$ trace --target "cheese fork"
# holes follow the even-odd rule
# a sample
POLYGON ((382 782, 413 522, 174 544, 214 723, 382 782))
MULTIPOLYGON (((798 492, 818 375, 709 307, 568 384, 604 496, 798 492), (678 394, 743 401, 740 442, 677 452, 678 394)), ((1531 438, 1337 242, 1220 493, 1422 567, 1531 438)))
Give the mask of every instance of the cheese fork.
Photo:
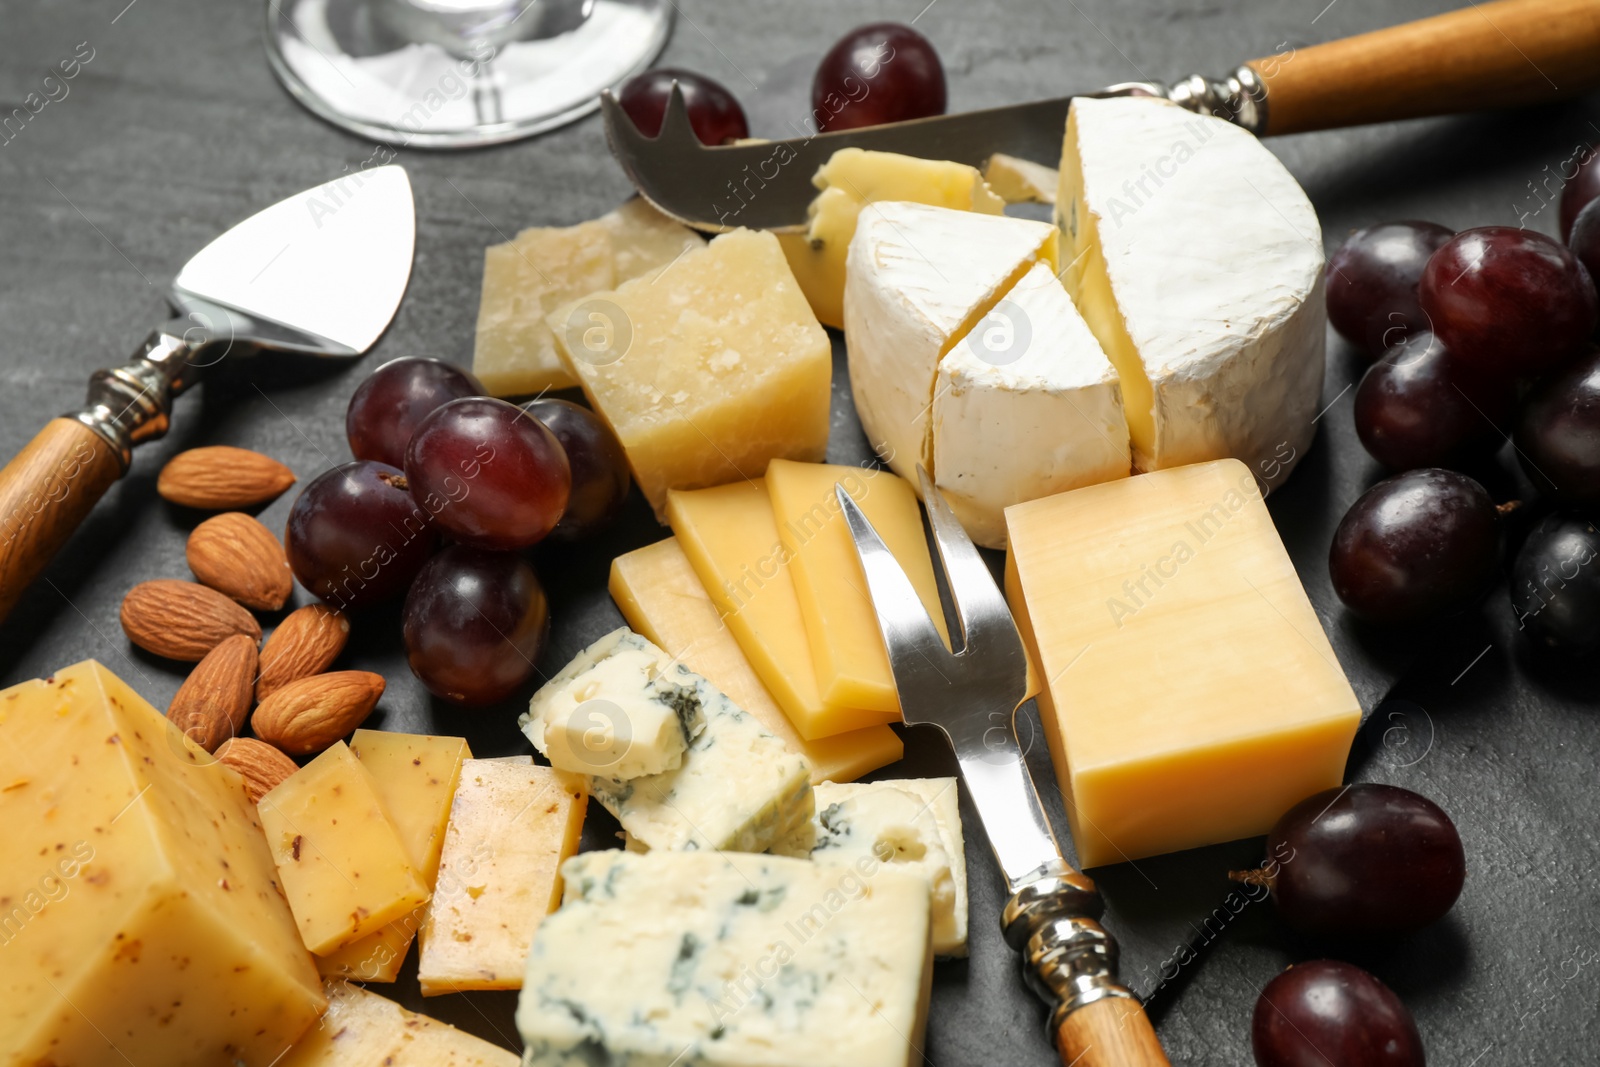
POLYGON ((1117 979, 1118 945, 1098 921, 1103 906, 1093 881, 1067 864, 1045 815, 1015 732, 1014 716, 1027 694, 1027 657, 1015 622, 983 559, 927 473, 918 466, 921 490, 955 609, 961 641, 958 652, 947 649, 906 574, 842 484, 835 489, 862 564, 907 723, 938 726, 954 747, 960 772, 1011 893, 1000 920, 1007 943, 1023 954, 1029 986, 1055 1006, 1049 1023, 1063 1064, 1069 1067, 1165 1067, 1168 1063, 1140 1001, 1117 979))

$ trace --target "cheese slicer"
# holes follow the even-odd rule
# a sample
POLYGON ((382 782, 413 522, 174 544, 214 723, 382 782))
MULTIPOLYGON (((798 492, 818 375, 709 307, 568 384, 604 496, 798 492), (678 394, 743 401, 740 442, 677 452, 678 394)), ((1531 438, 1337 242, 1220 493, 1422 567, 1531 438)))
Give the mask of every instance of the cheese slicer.
MULTIPOLYGON (((1079 96, 1160 96, 1192 111, 1223 117, 1262 137, 1557 100, 1600 85, 1600 0, 1499 0, 1386 29, 1251 60, 1220 81, 1194 75, 1169 84, 1130 81, 1079 96)), ((1070 96, 985 110, 793 138, 707 148, 694 135, 680 90, 674 85, 658 137, 641 135, 610 92, 603 94, 602 109, 610 148, 640 194, 661 211, 701 231, 723 231, 739 227, 794 231, 805 227, 808 205, 817 193, 811 178, 836 150, 852 147, 965 163, 981 169, 999 151, 1054 166, 1059 158, 1070 96)))
POLYGON ((1098 921, 1103 906, 1093 881, 1067 864, 1044 812, 1015 730, 1015 712, 1027 698, 1027 658, 1017 626, 983 559, 922 466, 918 468, 921 490, 959 626, 960 650, 947 649, 906 574, 842 484, 835 489, 861 561, 907 724, 932 724, 946 735, 955 750, 960 777, 972 799, 1011 896, 1000 919, 1006 943, 1023 954, 1028 985, 1054 1006, 1049 1025, 1064 1067, 1166 1067, 1168 1061, 1138 998, 1117 979, 1118 945, 1098 921))
POLYGON ((356 357, 368 350, 391 321, 407 286, 413 260, 415 213, 410 181, 403 167, 390 165, 354 172, 266 207, 213 240, 184 266, 165 296, 178 316, 152 332, 129 363, 91 376, 86 406, 52 420, 0 472, 0 621, 6 617, 30 582, 37 576, 110 486, 127 472, 135 446, 162 436, 169 428, 171 401, 203 378, 207 369, 228 358, 270 359, 273 352, 294 352, 316 356, 356 357))

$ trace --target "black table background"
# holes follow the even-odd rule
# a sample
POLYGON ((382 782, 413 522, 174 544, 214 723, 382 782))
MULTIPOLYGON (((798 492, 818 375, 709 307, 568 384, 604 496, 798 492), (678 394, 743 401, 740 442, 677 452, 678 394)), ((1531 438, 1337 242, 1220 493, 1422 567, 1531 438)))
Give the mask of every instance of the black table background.
MULTIPOLYGON (((1329 591, 1324 557, 1338 516, 1380 473, 1354 440, 1347 387, 1360 370, 1349 349, 1333 337, 1318 442, 1270 507, 1365 708, 1374 709, 1397 678, 1408 700, 1384 705, 1364 731, 1350 775, 1405 784, 1440 801, 1461 826, 1471 869, 1466 891, 1450 917, 1424 933, 1357 954, 1412 1006, 1434 1064, 1596 1063, 1600 998, 1595 767, 1600 741, 1593 668, 1539 661, 1517 641, 1503 586, 1471 617, 1447 628, 1378 636, 1349 623, 1329 591)), ((0 153, 0 454, 15 453, 51 414, 76 406, 89 371, 124 358, 163 314, 161 290, 191 254, 227 226, 274 200, 357 167, 376 147, 321 123, 295 105, 270 76, 261 48, 261 3, 194 0, 2 1, 0 5, 0 115, 7 115, 85 41, 94 58, 0 153)), ((254 448, 289 462, 304 482, 347 456, 342 419, 349 392, 363 373, 394 355, 429 354, 469 362, 483 247, 529 225, 573 223, 606 212, 629 193, 593 117, 541 139, 456 155, 401 150, 417 193, 418 241, 410 291, 386 337, 360 363, 235 362, 178 410, 170 437, 149 447, 0 631, 0 685, 94 656, 164 707, 184 672, 130 647, 116 622, 120 596, 137 580, 187 576, 182 541, 198 517, 164 505, 152 491, 160 465, 178 449, 219 442, 254 448)), ((1449 0, 1156 3, 1149 0, 954 0, 883 3, 688 2, 663 60, 717 76, 745 100, 756 135, 793 135, 815 59, 839 33, 870 18, 912 19, 940 48, 950 76, 952 110, 989 106, 1124 80, 1222 72, 1241 59, 1445 10, 1449 0)), ((1420 216, 1455 226, 1520 223, 1553 233, 1554 211, 1535 196, 1583 141, 1600 138, 1600 98, 1531 111, 1422 121, 1271 142, 1316 203, 1330 250, 1353 226, 1420 216)), ((1229 891, 1222 874, 1259 856, 1255 841, 1098 870, 1131 983, 1155 995, 1151 1012, 1175 1064, 1247 1064, 1248 1020, 1259 988, 1287 963, 1313 955, 1258 905, 1224 921, 1206 918, 1229 891), (1192 942, 1200 958, 1175 968, 1162 965, 1192 942)), ((980 835, 970 834, 972 959, 940 965, 926 1056, 933 1065, 1052 1064, 1039 1005, 1025 990, 994 923, 1002 897, 980 835)), ((468 715, 432 700, 405 670, 394 612, 360 618, 345 664, 383 671, 391 685, 372 723, 395 729, 467 733, 480 756, 529 750, 514 725, 515 705, 468 715)), ((604 591, 610 557, 665 535, 636 496, 624 527, 580 552, 536 551, 556 613, 545 673, 621 620, 604 591)), ((515 1047, 514 993, 418 998, 412 965, 391 992, 410 1005, 515 1047)), ((838 343, 831 459, 857 462, 868 452, 850 410, 838 343)), ((954 772, 935 739, 913 730, 898 775, 954 772)), ((1502 498, 1523 492, 1507 448, 1483 477, 1502 498)), ((605 845, 614 825, 591 815, 589 847, 605 845)), ((280 529, 293 492, 260 513, 280 529)), ((1062 827, 1053 783, 1043 762, 1035 768, 1062 827)))

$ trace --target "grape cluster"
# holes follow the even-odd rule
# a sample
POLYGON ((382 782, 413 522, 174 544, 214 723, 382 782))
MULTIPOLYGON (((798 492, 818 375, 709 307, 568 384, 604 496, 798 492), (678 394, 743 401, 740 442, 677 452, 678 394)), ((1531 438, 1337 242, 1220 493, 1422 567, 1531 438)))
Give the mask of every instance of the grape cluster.
POLYGON ((1561 196, 1560 227, 1565 244, 1528 230, 1493 225, 1455 233, 1429 222, 1395 222, 1358 231, 1329 259, 1328 300, 1329 322, 1373 361, 1355 390, 1355 430, 1369 454, 1399 474, 1376 484, 1350 508, 1337 530, 1329 558, 1334 589, 1353 614, 1379 625, 1410 624, 1471 607, 1492 584, 1501 568, 1500 520, 1510 505, 1496 506, 1482 486, 1459 470, 1492 455, 1510 437, 1525 475, 1556 510, 1522 545, 1512 568, 1512 598, 1520 627, 1546 646, 1575 652, 1600 646, 1600 538, 1580 513, 1600 501, 1600 351, 1594 343, 1600 318, 1600 148, 1588 154, 1561 196))
POLYGON ((346 432, 355 461, 331 469, 307 485, 290 509, 285 542, 292 570, 309 591, 341 609, 365 609, 404 597, 403 630, 410 668, 431 692, 453 702, 474 707, 510 697, 531 676, 548 631, 548 605, 539 578, 521 551, 545 539, 572 541, 596 533, 616 518, 629 491, 630 477, 623 448, 607 426, 589 409, 563 400, 542 398, 520 406, 486 396, 474 376, 438 359, 403 357, 380 366, 355 390, 346 413, 346 432))

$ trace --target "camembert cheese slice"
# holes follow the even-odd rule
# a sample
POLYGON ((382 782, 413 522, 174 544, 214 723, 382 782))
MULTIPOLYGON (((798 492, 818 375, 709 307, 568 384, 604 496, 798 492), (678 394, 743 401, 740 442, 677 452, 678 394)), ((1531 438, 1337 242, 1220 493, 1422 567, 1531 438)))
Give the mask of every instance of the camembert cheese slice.
POLYGON ((1325 327, 1321 230, 1313 207, 1283 165, 1257 138, 1235 125, 1155 100, 1077 98, 1068 116, 1056 209, 1063 234, 1064 279, 1090 327, 1119 371, 1137 469, 1153 470, 1231 456, 1272 477, 1286 474, 1310 443, 1323 379, 1325 327))

